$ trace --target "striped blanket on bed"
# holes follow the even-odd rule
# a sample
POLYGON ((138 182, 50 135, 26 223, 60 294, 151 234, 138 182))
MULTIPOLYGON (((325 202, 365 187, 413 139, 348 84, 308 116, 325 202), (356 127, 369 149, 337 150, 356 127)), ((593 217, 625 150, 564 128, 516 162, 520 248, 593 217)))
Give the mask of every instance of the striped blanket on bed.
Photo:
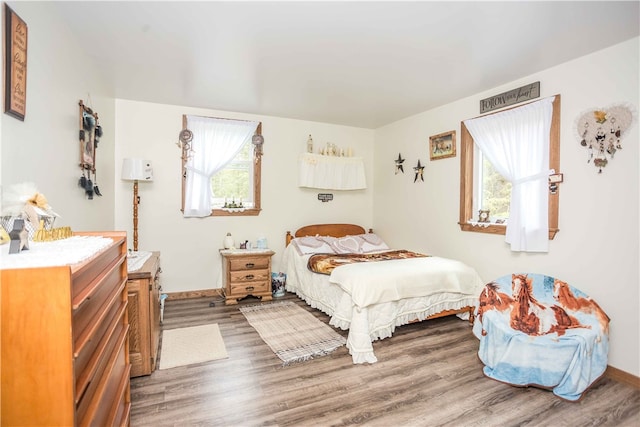
POLYGON ((400 259, 418 258, 430 256, 406 250, 391 250, 393 251, 359 254, 354 253, 344 254, 314 254, 309 258, 307 266, 310 271, 321 274, 330 275, 334 268, 343 265, 364 262, 373 262, 400 259))

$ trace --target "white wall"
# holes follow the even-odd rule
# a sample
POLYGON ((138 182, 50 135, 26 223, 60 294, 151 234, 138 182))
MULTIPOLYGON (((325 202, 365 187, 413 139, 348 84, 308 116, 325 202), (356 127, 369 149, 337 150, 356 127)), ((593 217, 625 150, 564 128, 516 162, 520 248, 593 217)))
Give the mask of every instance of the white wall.
POLYGON ((98 230, 112 230, 114 214, 113 210, 114 196, 113 186, 114 120, 114 101, 110 89, 101 79, 100 66, 77 47, 75 35, 69 33, 66 26, 55 11, 48 11, 48 5, 43 3, 19 2, 9 2, 10 6, 28 25, 27 88, 26 116, 24 122, 5 114, 1 114, 1 182, 4 193, 15 184, 31 182, 46 196, 50 205, 61 216, 54 225, 59 226, 69 225, 75 231, 98 230), (99 113, 100 121, 105 133, 96 152, 96 163, 99 187, 104 196, 88 200, 77 184, 81 174, 79 140, 79 107, 77 102, 81 99, 99 113))
POLYGON ((639 142, 637 121, 622 143, 623 147, 600 175, 592 164, 587 164, 587 150, 580 145, 573 124, 582 112, 594 107, 605 107, 617 103, 630 103, 637 109, 639 105, 639 38, 629 41, 476 95, 405 119, 376 130, 375 137, 375 155, 374 228, 389 244, 462 260, 476 268, 485 281, 515 272, 538 272, 563 279, 593 297, 611 317, 611 339, 610 365, 640 376, 639 251, 639 142), (428 162, 428 137, 443 132, 456 129, 458 148, 461 120, 479 116, 479 100, 536 81, 541 81, 541 96, 562 95, 561 126, 561 170, 564 174, 564 183, 560 185, 560 203, 559 232, 550 245, 549 254, 512 253, 502 236, 460 231, 458 224, 460 156, 428 162), (425 182, 413 183, 413 170, 418 158, 425 167, 425 182), (394 175, 393 159, 397 158, 399 151, 406 159, 405 174, 394 175))
POLYGON ((485 281, 515 271, 536 271, 562 278, 594 297, 612 318, 610 364, 640 377, 639 261, 639 174, 638 123, 623 142, 623 148, 600 176, 586 161, 586 152, 573 133, 573 122, 582 111, 624 101, 639 107, 639 38, 384 127, 375 131, 319 123, 112 99, 112 89, 101 79, 101 65, 75 44, 80 35, 72 34, 46 2, 8 2, 29 27, 26 121, 22 122, 4 114, 0 118, 0 183, 4 192, 10 185, 32 180, 61 217, 56 225, 69 225, 75 230, 127 230, 131 234, 132 184, 119 180, 122 157, 141 156, 154 161, 155 182, 140 184, 140 250, 161 250, 164 291, 173 292, 215 288, 220 266, 218 250, 227 231, 240 240, 265 235, 275 252, 273 269, 278 270, 285 232, 313 222, 351 222, 374 228, 389 244, 460 259, 476 267, 485 281), (512 254, 500 236, 461 232, 457 223, 459 204, 459 157, 429 162, 427 146, 429 135, 459 128, 460 120, 477 116, 479 99, 540 79, 542 96, 562 94, 561 168, 566 182, 561 184, 560 231, 547 254, 512 254), (265 139, 262 184, 262 214, 257 217, 183 219, 180 212, 180 149, 175 145, 184 113, 262 120, 265 139), (358 192, 334 192, 333 202, 320 203, 316 191, 296 187, 298 154, 303 151, 309 132, 318 144, 329 141, 342 146, 352 146, 365 160, 369 190, 358 192), (87 201, 79 187, 78 99, 88 102, 89 93, 105 132, 97 152, 98 182, 104 196, 87 201), (419 157, 425 166, 425 182, 413 183, 413 169, 419 157), (405 174, 394 175, 394 161, 400 151, 405 159, 405 174))
MULTIPOLYGON (((261 234, 266 237, 269 245, 276 253, 272 259, 274 271, 278 271, 284 246, 285 233, 311 223, 348 222, 370 227, 372 223, 373 147, 373 130, 288 119, 123 100, 116 100, 116 177, 115 224, 117 229, 127 229, 132 236, 132 183, 119 180, 122 157, 142 157, 152 161, 154 170, 154 182, 139 184, 139 251, 161 251, 162 283, 164 292, 185 292, 219 287, 220 259, 219 250, 226 232, 231 232, 237 242, 246 240, 255 241, 261 234), (182 114, 189 114, 261 121, 265 141, 262 162, 262 212, 257 217, 231 217, 183 218, 181 211, 181 151, 176 144, 182 125, 182 114), (332 191, 305 189, 297 187, 298 155, 306 150, 306 141, 310 133, 317 145, 331 142, 341 147, 353 146, 354 154, 364 158, 368 189, 356 191, 332 191), (333 192, 335 200, 323 203, 317 200, 317 193, 333 192)), ((128 240, 131 248, 132 237, 128 240)))

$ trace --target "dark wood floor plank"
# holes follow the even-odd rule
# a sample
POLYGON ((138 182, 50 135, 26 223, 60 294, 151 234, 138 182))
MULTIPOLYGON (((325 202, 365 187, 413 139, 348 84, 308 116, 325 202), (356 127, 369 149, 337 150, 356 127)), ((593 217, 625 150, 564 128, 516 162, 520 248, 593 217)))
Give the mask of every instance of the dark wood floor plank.
MULTIPOLYGON (((208 305, 213 299, 170 300, 165 302, 163 330, 212 323, 218 324, 229 355, 227 359, 153 372, 150 376, 131 379, 132 406, 131 425, 140 426, 393 426, 637 426, 640 421, 640 390, 603 377, 575 404, 555 397, 550 391, 533 388, 517 388, 486 378, 477 356, 478 342, 467 323, 454 316, 398 327, 393 337, 374 342, 374 350, 380 362, 372 365, 353 365, 346 346, 327 356, 284 367, 238 310, 238 306, 256 304, 260 301, 250 297, 233 306, 226 306, 218 301, 213 308, 208 305)), ((294 302, 325 323, 329 323, 329 317, 289 293, 284 299, 294 302)), ((346 337, 348 331, 337 331, 346 337)))

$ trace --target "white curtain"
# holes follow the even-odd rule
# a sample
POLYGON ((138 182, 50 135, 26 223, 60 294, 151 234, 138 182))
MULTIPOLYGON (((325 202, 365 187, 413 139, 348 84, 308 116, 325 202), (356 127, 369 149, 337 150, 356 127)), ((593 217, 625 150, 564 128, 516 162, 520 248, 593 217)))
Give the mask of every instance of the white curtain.
POLYGON ((494 114, 463 121, 479 148, 500 174, 512 183, 512 192, 510 202, 510 212, 506 230, 506 242, 510 244, 512 251, 541 252, 548 252, 548 192, 550 128, 552 117, 554 96, 524 106, 494 114))
POLYGON ((194 116, 187 116, 187 127, 193 134, 191 145, 192 151, 187 161, 186 170, 184 217, 205 217, 211 215, 211 179, 213 175, 224 168, 239 152, 244 144, 254 135, 259 122, 222 119, 194 116))

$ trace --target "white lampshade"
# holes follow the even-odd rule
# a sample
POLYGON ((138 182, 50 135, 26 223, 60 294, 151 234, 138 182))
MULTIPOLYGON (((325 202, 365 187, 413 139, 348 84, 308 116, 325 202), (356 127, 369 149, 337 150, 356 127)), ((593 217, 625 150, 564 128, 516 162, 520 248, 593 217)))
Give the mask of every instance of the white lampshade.
POLYGON ((124 180, 128 180, 149 181, 153 181, 153 171, 152 166, 150 161, 142 159, 132 158, 124 158, 122 166, 122 173, 121 178, 124 180))

